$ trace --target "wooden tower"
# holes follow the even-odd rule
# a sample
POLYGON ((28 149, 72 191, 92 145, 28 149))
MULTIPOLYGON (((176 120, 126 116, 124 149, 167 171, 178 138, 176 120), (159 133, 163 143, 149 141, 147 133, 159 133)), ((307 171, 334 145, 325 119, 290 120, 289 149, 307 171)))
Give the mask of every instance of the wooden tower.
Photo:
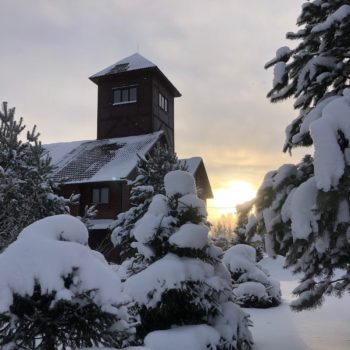
POLYGON ((90 77, 91 80, 98 85, 97 128, 97 139, 103 139, 148 134, 163 129, 167 143, 174 149, 174 98, 182 95, 161 71, 157 66, 136 52, 135 54, 123 59, 90 77))

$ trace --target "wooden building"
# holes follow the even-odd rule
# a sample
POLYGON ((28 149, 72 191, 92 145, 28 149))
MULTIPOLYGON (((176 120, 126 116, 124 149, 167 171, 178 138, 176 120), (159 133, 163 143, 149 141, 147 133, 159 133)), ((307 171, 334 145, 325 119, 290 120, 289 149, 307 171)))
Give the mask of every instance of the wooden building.
POLYGON ((134 54, 99 72, 89 78, 98 85, 97 131, 97 139, 105 139, 109 138, 148 134, 159 130, 163 130, 168 144, 174 150, 174 98, 182 96, 179 92, 160 70, 157 66, 138 54, 134 54))
MULTIPOLYGON (((55 167, 54 179, 62 184, 61 189, 61 194, 67 197, 73 193, 80 194, 80 202, 78 206, 72 209, 73 214, 83 216, 84 208, 93 204, 97 204, 98 216, 93 222, 96 231, 106 230, 113 219, 120 213, 129 209, 129 189, 126 181, 134 178, 138 156, 146 157, 157 143, 166 144, 174 150, 174 98, 182 96, 179 92, 155 64, 136 53, 89 77, 98 86, 97 117, 97 140, 67 142, 45 145, 55 167)), ((203 200, 213 197, 209 181, 203 161, 199 156, 185 160, 189 170, 195 177, 203 200)))

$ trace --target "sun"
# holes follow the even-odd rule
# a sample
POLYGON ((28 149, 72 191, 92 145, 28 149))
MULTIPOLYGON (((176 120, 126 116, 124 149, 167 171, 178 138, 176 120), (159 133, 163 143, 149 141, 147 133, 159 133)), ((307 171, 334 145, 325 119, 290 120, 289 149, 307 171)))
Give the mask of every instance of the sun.
POLYGON ((253 186, 249 183, 245 181, 234 181, 226 184, 220 188, 214 189, 214 199, 208 200, 208 210, 210 218, 215 219, 222 215, 231 214, 235 213, 235 209, 236 205, 243 203, 255 197, 256 191, 253 186))

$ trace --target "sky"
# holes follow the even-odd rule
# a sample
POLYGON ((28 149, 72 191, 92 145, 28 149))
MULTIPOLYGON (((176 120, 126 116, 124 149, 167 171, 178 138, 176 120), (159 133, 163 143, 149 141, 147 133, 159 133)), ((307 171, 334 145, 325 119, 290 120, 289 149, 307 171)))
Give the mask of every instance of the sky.
POLYGON ((292 157, 282 153, 285 127, 298 115, 292 108, 292 101, 272 105, 265 96, 272 85, 272 70, 264 70, 264 64, 273 57, 279 47, 287 45, 293 47, 296 43, 285 40, 286 32, 296 30, 296 20, 304 1, 300 0, 215 0, 31 0, 2 0, 0 4, 0 41, 2 45, 0 72, 0 100, 16 106, 17 116, 23 117, 28 127, 37 124, 43 143, 96 138, 97 87, 87 77, 137 51, 157 65, 183 95, 175 103, 175 134, 176 152, 180 158, 199 156, 203 157, 214 193, 227 198, 217 202, 209 202, 209 208, 226 205, 231 211, 238 200, 239 184, 247 184, 255 191, 261 182, 265 173, 285 163, 296 162, 309 150, 300 151, 292 157))

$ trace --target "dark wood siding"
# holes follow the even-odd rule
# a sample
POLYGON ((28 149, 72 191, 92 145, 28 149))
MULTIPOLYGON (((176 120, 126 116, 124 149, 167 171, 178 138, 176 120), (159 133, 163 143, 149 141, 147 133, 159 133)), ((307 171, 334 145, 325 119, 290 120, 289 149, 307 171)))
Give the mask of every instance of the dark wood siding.
POLYGON ((71 214, 75 216, 84 216, 85 206, 92 206, 92 188, 98 188, 107 187, 110 189, 109 196, 109 203, 96 205, 98 211, 96 219, 114 219, 121 212, 128 210, 130 206, 129 201, 129 188, 125 181, 115 181, 113 182, 88 183, 77 185, 62 185, 60 189, 60 194, 66 198, 69 198, 71 194, 80 194, 79 206, 71 206, 71 214))
POLYGON ((156 76, 154 76, 153 81, 153 127, 154 131, 163 130, 165 131, 166 140, 169 145, 173 150, 175 149, 174 140, 174 97, 171 92, 171 91, 163 81, 156 76), (159 105, 159 92, 167 99, 168 103, 168 112, 164 111, 159 105))
POLYGON ((107 77, 98 83, 97 139, 102 139, 145 134, 153 132, 152 123, 152 72, 145 70, 143 71, 137 71, 127 74, 114 77, 107 77), (115 105, 113 105, 113 92, 115 88, 125 87, 128 86, 137 86, 137 102, 115 105))
POLYGON ((95 81, 98 85, 97 132, 97 138, 101 139, 139 135, 164 130, 168 144, 174 149, 174 92, 174 88, 168 80, 156 69, 142 69, 134 71, 102 77, 95 81), (114 90, 120 88, 133 87, 137 87, 137 102, 114 104, 114 90), (168 112, 164 111, 159 105, 159 92, 167 99, 168 105, 168 112))

